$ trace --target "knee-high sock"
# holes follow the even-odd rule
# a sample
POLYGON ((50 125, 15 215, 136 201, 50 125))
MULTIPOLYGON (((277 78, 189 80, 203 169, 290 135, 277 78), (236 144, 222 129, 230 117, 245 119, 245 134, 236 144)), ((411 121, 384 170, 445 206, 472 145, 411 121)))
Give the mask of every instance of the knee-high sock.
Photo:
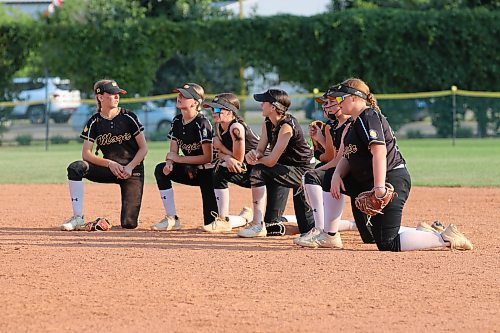
POLYGON ((406 230, 399 233, 400 239, 401 251, 408 251, 426 249, 439 248, 446 247, 447 245, 439 234, 431 232, 422 231, 414 229, 415 230, 406 230))
POLYGON ((70 193, 73 212, 73 215, 83 216, 83 196, 84 192, 83 185, 83 181, 77 181, 69 180, 69 189, 70 193))
POLYGON ((261 186, 257 187, 251 187, 252 194, 253 208, 254 213, 253 216, 253 223, 259 223, 264 222, 264 219, 267 201, 267 191, 265 186, 261 186))
POLYGON ((318 185, 306 184, 304 185, 306 197, 308 200, 312 210, 315 223, 315 227, 324 230, 324 214, 323 201, 322 188, 318 185))
POLYGON ((324 232, 339 232, 339 225, 343 211, 345 196, 343 195, 340 196, 340 199, 336 199, 328 192, 323 192, 324 212, 324 232))
POLYGON ((339 222, 339 226, 338 230, 339 232, 344 231, 353 231, 358 230, 355 222, 354 221, 344 220, 340 220, 339 222))
POLYGON ((173 216, 177 216, 176 211, 174 199, 174 193, 172 188, 164 190, 160 190, 160 193, 163 205, 165 210, 165 214, 168 215, 173 216))
POLYGON ((227 188, 225 189, 214 189, 214 191, 216 198, 218 209, 218 213, 220 217, 227 217, 229 214, 229 189, 227 188))

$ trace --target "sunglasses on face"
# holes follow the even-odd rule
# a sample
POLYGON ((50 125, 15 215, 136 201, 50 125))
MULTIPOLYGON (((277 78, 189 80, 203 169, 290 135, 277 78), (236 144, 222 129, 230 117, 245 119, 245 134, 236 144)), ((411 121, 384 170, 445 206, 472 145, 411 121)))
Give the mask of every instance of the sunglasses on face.
POLYGON ((340 96, 335 97, 334 100, 339 104, 345 100, 349 95, 347 93, 346 95, 340 96))

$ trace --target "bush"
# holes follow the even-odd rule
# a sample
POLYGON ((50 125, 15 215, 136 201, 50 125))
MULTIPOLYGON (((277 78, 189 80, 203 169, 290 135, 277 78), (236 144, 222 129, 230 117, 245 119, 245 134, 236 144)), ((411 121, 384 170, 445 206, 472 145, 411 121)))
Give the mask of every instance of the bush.
POLYGON ((410 139, 419 139, 424 138, 424 136, 421 131, 417 129, 412 129, 414 130, 408 130, 406 134, 407 138, 410 139))
POLYGON ((456 137, 459 138, 471 138, 474 136, 473 131, 473 129, 469 127, 458 127, 456 130, 456 137))
POLYGON ((60 135, 57 135, 50 138, 51 145, 52 144, 65 144, 69 143, 70 139, 64 137, 60 135))
POLYGON ((32 135, 28 134, 23 134, 25 135, 18 135, 15 140, 16 140, 17 143, 22 146, 29 146, 31 143, 33 139, 32 135))
POLYGON ((166 141, 167 139, 167 133, 164 131, 156 131, 149 134, 148 141, 166 141))

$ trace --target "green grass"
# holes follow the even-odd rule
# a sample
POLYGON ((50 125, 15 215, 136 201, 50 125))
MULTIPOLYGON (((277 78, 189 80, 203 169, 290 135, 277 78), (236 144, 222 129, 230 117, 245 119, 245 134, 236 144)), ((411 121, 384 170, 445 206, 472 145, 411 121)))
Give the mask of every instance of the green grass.
MULTIPOLYGON (((500 139, 458 139, 453 147, 450 139, 423 139, 421 140, 402 140, 398 142, 401 150, 407 162, 412 178, 413 186, 500 186, 500 139)), ((49 146, 49 151, 45 151, 45 147, 40 144, 24 147, 0 147, 0 183, 18 183, 22 184, 39 183, 66 183, 66 168, 69 163, 81 158, 81 144, 73 142, 69 144, 53 145, 49 146)), ((148 154, 145 161, 146 173, 146 182, 154 183, 153 171, 156 164, 163 160, 168 149, 168 142, 150 142, 148 154)))

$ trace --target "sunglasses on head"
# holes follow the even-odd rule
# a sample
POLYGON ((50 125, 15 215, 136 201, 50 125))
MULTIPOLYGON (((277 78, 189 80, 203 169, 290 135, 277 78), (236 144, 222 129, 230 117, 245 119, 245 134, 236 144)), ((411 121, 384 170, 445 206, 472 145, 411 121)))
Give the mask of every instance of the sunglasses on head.
POLYGON ((212 107, 212 112, 215 113, 220 114, 223 109, 215 107, 212 107))

